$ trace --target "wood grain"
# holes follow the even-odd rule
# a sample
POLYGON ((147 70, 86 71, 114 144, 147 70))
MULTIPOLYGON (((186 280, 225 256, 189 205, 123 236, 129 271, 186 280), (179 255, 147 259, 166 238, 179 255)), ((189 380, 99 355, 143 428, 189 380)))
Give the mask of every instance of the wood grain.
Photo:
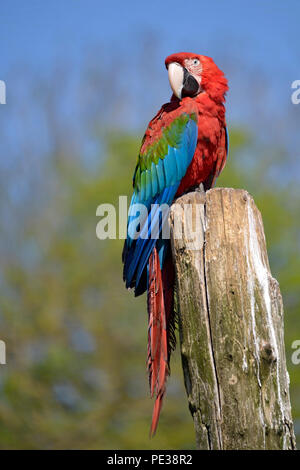
POLYGON ((271 276, 261 215, 247 191, 222 188, 201 192, 188 193, 175 201, 170 211, 171 241, 176 274, 176 300, 179 322, 182 362, 189 407, 194 420, 197 448, 202 449, 295 449, 295 442, 289 394, 289 380, 286 364, 284 341, 283 310, 282 299, 277 281, 271 276))

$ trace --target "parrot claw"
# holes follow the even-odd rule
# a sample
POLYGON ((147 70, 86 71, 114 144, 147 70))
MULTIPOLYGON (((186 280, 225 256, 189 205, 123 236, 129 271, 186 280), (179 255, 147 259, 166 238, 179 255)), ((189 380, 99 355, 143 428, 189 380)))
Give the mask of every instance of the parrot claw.
POLYGON ((195 189, 195 191, 203 193, 205 193, 205 191, 203 183, 199 183, 201 184, 195 189))
MULTIPOLYGON (((203 182, 202 184, 201 182, 200 185, 196 187, 193 187, 182 193, 178 198, 179 198, 184 195, 195 191, 197 192, 204 193, 206 192, 204 186, 203 182)), ((173 202, 174 202, 178 199, 176 197, 173 202)))

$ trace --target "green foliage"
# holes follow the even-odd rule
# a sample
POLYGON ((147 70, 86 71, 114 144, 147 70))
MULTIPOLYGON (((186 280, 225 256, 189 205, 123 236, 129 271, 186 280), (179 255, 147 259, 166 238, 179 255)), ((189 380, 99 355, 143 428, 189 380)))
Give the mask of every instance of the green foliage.
MULTIPOLYGON (((140 142, 129 135, 110 133, 102 138, 105 148, 105 156, 93 172, 74 159, 53 159, 54 164, 47 177, 52 178, 59 190, 50 195, 42 213, 31 219, 30 227, 23 235, 15 262, 4 262, 2 276, 0 337, 7 342, 7 366, 1 366, 0 391, 0 448, 15 448, 37 449, 41 448, 72 449, 194 448, 194 432, 183 385, 183 379, 178 351, 173 355, 172 372, 157 436, 150 441, 148 435, 153 402, 149 398, 146 369, 147 318, 145 297, 136 298, 123 287, 121 262, 122 240, 97 240, 95 232, 97 222, 96 209, 100 203, 111 203, 117 206, 119 195, 132 194, 130 185, 140 142), (25 261, 29 248, 34 253, 29 264, 25 261)), ((248 171, 238 160, 246 147, 250 148, 251 142, 244 132, 231 132, 231 147, 229 161, 218 182, 219 186, 243 187, 251 192, 263 215, 273 275, 279 280, 284 298, 285 310, 287 356, 291 378, 294 417, 300 417, 300 368, 290 363, 291 344, 300 328, 298 287, 300 278, 300 263, 297 237, 299 233, 299 195, 293 194, 291 188, 281 189, 264 183, 258 162, 248 171)))

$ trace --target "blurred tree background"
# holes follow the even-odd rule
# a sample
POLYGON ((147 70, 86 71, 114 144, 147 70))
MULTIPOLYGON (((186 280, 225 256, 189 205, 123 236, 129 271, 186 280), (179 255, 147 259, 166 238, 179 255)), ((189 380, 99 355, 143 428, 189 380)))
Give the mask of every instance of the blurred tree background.
MULTIPOLYGON (((95 231, 97 222, 96 209, 100 203, 112 203, 118 208, 118 195, 130 195, 132 176, 144 128, 160 106, 170 95, 162 57, 156 47, 157 41, 152 34, 141 39, 140 54, 135 62, 100 45, 86 53, 83 62, 74 66, 66 60, 59 61, 48 75, 21 65, 11 70, 6 80, 15 95, 0 109, 1 126, 0 195, 1 253, 0 339, 5 340, 7 348, 7 366, 0 366, 0 449, 135 449, 190 449, 195 448, 193 424, 186 400, 178 348, 172 358, 171 375, 157 436, 150 441, 148 435, 153 403, 149 397, 146 366, 147 322, 146 297, 136 299, 123 287, 121 262, 122 240, 97 240, 95 231), (118 62, 117 75, 111 64, 118 62), (101 61, 93 60, 101 52, 101 61)), ((231 59, 218 43, 214 56, 226 73, 236 91, 232 97, 229 93, 228 109, 241 109, 241 99, 248 102, 243 121, 234 111, 229 116, 230 152, 227 165, 216 185, 247 189, 252 195, 263 216, 272 273, 279 281, 285 305, 285 336, 288 366, 291 380, 291 395, 296 432, 300 439, 300 367, 291 363, 291 343, 300 337, 300 274, 299 219, 300 195, 293 132, 297 128, 294 107, 282 106, 276 115, 271 105, 270 86, 263 78, 263 72, 231 59)))

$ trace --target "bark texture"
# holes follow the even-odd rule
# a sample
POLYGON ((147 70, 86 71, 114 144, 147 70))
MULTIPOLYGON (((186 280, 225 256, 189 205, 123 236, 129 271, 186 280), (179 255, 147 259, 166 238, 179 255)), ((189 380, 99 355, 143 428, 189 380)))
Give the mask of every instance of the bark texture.
POLYGON ((190 410, 194 420, 197 448, 202 449, 295 449, 295 442, 289 394, 289 378, 286 366, 283 320, 283 305, 278 282, 271 276, 266 248, 265 236, 261 216, 251 196, 244 190, 218 188, 205 192, 195 192, 184 195, 173 204, 170 214, 172 250, 176 273, 176 302, 179 320, 182 361, 186 388, 190 410))

